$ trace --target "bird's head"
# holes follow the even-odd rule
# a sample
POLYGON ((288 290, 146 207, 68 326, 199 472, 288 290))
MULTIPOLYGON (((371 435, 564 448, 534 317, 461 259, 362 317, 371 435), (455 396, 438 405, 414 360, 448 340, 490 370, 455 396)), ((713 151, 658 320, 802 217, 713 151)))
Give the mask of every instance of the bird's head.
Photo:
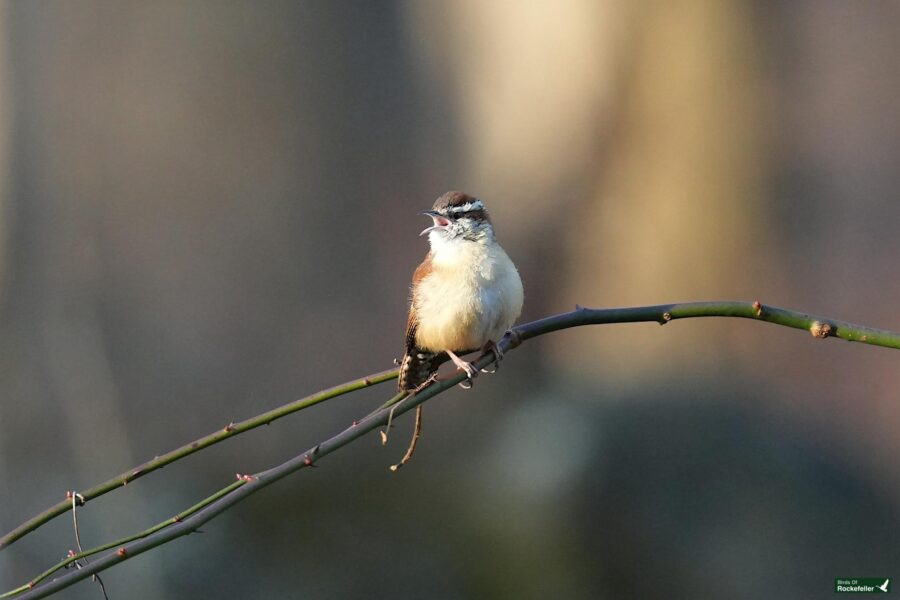
POLYGON ((482 201, 459 191, 452 191, 446 193, 436 200, 431 210, 421 213, 433 218, 433 224, 422 231, 420 235, 429 234, 429 238, 433 245, 435 241, 463 240, 483 243, 493 240, 493 230, 489 216, 482 201))

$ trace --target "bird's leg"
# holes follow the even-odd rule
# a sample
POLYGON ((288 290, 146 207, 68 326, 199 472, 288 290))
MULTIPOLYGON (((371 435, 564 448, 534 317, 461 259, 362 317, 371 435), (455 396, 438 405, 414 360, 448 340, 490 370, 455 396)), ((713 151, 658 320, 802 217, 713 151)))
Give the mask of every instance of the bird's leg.
POLYGON ((449 350, 445 350, 453 362, 458 368, 466 373, 467 380, 460 383, 460 387, 467 389, 471 389, 474 378, 477 376, 478 372, 476 368, 472 366, 472 364, 465 361, 460 358, 453 352, 449 350))
POLYGON ((497 343, 489 339, 482 349, 482 356, 492 353, 496 359, 493 362, 493 370, 483 369, 482 372, 490 374, 496 373, 499 367, 504 354, 497 343))
POLYGON ((421 433, 422 411, 422 406, 420 405, 416 407, 416 411, 413 435, 407 450, 400 462, 391 466, 389 470, 395 472, 409 461, 412 457, 416 448, 417 443, 421 433))

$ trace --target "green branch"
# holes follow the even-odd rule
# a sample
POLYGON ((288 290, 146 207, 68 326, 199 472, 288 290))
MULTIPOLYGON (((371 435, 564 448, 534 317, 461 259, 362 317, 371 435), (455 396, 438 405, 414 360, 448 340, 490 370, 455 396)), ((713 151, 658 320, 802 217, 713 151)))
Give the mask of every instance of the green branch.
MULTIPOLYGON (((168 452, 93 487, 78 492, 77 500, 80 505, 120 487, 124 486, 145 475, 201 450, 225 440, 327 400, 394 379, 398 376, 398 369, 391 369, 347 382, 292 402, 237 423, 230 423, 221 429, 168 452)), ((31 518, 0 538, 0 550, 4 549, 22 537, 70 509, 72 492, 68 492, 66 498, 31 518)))
POLYGON ((822 316, 818 316, 755 302, 729 301, 708 302, 696 302, 625 308, 601 309, 590 309, 578 307, 576 311, 553 316, 528 324, 527 331, 522 332, 522 340, 556 330, 585 325, 636 322, 656 322, 662 325, 677 319, 705 317, 735 317, 767 322, 792 328, 806 330, 819 339, 834 337, 844 340, 891 348, 900 349, 900 332, 872 328, 822 316))
MULTIPOLYGON (((101 571, 165 543, 194 532, 202 525, 255 492, 303 468, 312 466, 321 458, 335 451, 375 429, 386 424, 392 412, 395 418, 462 381, 466 375, 459 371, 444 379, 440 379, 415 395, 394 397, 377 410, 338 434, 277 466, 253 475, 245 476, 178 515, 142 532, 85 552, 57 565, 25 585, 3 594, 0 599, 23 593, 19 599, 42 598, 101 571), (107 553, 77 571, 72 571, 42 585, 36 584, 80 556, 97 554, 115 547, 115 551, 107 553)), ((514 327, 498 344, 503 351, 514 349, 526 340, 551 332, 584 325, 651 321, 664 324, 676 319, 714 316, 747 318, 809 331, 815 338, 822 339, 830 337, 893 348, 900 348, 900 333, 857 325, 842 321, 750 302, 703 302, 616 309, 580 309, 514 327)), ((488 367, 493 357, 484 356, 473 362, 477 368, 488 367)), ((394 370, 382 373, 385 381, 397 375, 394 370)), ((244 422, 260 420, 262 416, 244 422)), ((308 398, 318 398, 320 393, 308 398)))

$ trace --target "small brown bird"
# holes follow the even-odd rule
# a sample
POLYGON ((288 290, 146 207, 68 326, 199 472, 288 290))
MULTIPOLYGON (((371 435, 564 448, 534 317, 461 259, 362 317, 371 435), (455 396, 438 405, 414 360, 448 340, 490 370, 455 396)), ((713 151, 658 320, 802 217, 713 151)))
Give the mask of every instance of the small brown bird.
MULTIPOLYGON (((497 364, 503 355, 496 343, 519 317, 523 303, 523 288, 517 269, 495 238, 492 224, 482 201, 459 191, 450 191, 438 198, 431 210, 421 213, 433 218, 433 224, 419 234, 428 234, 431 249, 413 274, 406 332, 405 353, 401 362, 398 384, 400 392, 416 391, 433 377, 441 364, 449 359, 467 374, 467 388, 477 374, 476 368, 458 356, 480 350, 494 353, 497 364)), ((421 404, 417 408, 414 433, 410 446, 400 463, 390 467, 395 471, 412 457, 421 427, 421 404)))
POLYGON ((458 356, 478 350, 493 351, 499 362, 501 355, 496 343, 520 316, 523 302, 523 287, 516 267, 496 240, 490 219, 482 201, 459 191, 450 191, 438 198, 431 210, 424 213, 433 219, 433 225, 422 231, 420 235, 428 234, 431 250, 414 272, 406 334, 406 351, 401 363, 399 382, 400 391, 414 390, 426 381, 448 357, 468 375, 469 383, 477 374, 476 368, 458 356))

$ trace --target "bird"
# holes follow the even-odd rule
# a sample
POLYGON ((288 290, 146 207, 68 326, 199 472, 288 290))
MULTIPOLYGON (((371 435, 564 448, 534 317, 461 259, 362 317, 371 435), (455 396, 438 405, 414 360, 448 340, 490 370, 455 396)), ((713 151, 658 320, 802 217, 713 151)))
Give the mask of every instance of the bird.
POLYGON ((880 586, 876 586, 884 592, 888 592, 888 588, 890 581, 890 579, 886 579, 884 583, 880 586))
MULTIPOLYGON (((414 392, 433 380, 440 365, 449 360, 466 373, 467 379, 461 384, 468 388, 479 371, 459 356, 480 350, 493 353, 497 365, 503 355, 496 343, 509 330, 521 314, 524 298, 522 281, 515 265, 497 241, 492 223, 483 201, 461 191, 448 191, 435 201, 431 210, 420 213, 431 218, 433 223, 418 235, 428 235, 430 250, 414 272, 410 291, 404 355, 400 362, 398 386, 400 392, 414 392)), ((417 408, 416 429, 418 434, 421 421, 421 405, 417 408)))
POLYGON ((432 218, 433 224, 422 231, 419 236, 428 235, 430 250, 415 271, 410 289, 410 298, 405 340, 405 353, 401 362, 398 386, 400 391, 413 391, 427 380, 448 358, 472 380, 478 371, 459 356, 479 350, 492 351, 497 359, 503 358, 496 343, 514 323, 521 313, 524 297, 522 282, 516 267, 496 239, 492 222, 482 200, 458 191, 450 191, 438 197, 431 210, 421 213, 432 218))

